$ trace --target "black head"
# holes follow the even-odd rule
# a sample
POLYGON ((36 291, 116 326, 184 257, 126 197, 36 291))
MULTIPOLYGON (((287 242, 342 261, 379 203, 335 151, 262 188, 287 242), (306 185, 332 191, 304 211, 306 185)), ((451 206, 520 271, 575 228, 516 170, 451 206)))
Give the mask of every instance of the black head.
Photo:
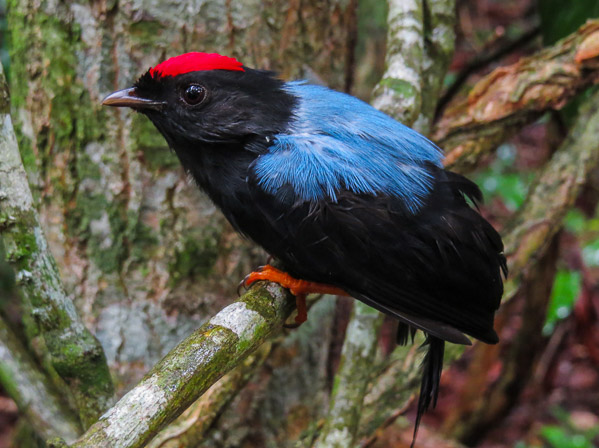
POLYGON ((115 92, 104 99, 103 104, 108 106, 129 107, 146 115, 155 125, 175 150, 222 144, 243 144, 259 136, 270 136, 285 130, 292 113, 294 98, 284 90, 284 82, 274 76, 272 72, 254 70, 243 66, 234 59, 214 54, 188 53, 170 59, 149 70, 131 88, 115 92))

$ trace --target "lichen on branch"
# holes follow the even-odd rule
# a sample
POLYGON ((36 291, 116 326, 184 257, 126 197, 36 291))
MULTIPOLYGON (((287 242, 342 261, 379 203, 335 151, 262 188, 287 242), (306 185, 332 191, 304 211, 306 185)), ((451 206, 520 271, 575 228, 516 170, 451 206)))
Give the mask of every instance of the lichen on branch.
POLYGON ((375 88, 373 94, 372 105, 397 119, 404 124, 408 126, 415 122, 421 110, 422 102, 422 77, 424 54, 424 40, 423 3, 419 0, 390 0, 388 4, 388 24, 386 58, 386 70, 381 80, 375 88))
POLYGON ((100 448, 137 448, 145 446, 159 431, 176 418, 226 373, 235 367, 278 331, 293 309, 296 301, 278 285, 260 282, 235 302, 225 308, 174 348, 143 378, 141 382, 125 395, 90 428, 71 448, 93 447, 100 448))
POLYGON ((9 96, 3 73, 0 69, 0 235, 4 242, 7 260, 15 271, 22 299, 23 318, 30 341, 50 375, 58 376, 66 384, 65 395, 73 397, 82 425, 86 427, 93 423, 110 404, 113 393, 113 387, 103 350, 96 338, 88 331, 77 314, 73 303, 64 290, 58 269, 50 251, 41 227, 19 151, 9 112, 9 96))
POLYGON ((40 371, 16 336, 6 323, 3 318, 0 318, 0 383, 17 405, 20 411, 32 426, 37 434, 44 438, 59 436, 69 441, 75 441, 81 429, 78 420, 65 405, 47 383, 47 379, 40 371))

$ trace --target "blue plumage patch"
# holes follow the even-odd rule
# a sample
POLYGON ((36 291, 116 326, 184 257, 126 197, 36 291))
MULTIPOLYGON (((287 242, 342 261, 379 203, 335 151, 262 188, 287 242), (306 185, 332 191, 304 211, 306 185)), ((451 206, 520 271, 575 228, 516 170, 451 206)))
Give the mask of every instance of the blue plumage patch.
POLYGON ((419 209, 431 189, 432 179, 424 167, 426 162, 441 166, 442 153, 436 145, 415 131, 403 125, 358 99, 346 94, 302 82, 291 82, 286 84, 286 89, 299 100, 287 133, 276 135, 268 152, 257 159, 254 166, 259 185, 273 195, 283 186, 290 185, 301 200, 312 201, 327 198, 336 201, 339 190, 347 189, 355 193, 392 195, 401 198, 409 210, 414 211, 419 209))

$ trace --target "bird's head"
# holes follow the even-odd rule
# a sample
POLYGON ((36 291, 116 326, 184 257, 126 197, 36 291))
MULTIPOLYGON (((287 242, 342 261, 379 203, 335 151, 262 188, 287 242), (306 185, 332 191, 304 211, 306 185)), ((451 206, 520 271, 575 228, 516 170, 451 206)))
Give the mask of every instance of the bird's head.
POLYGON ((251 69, 233 58, 216 54, 193 52, 171 58, 149 69, 132 87, 114 92, 103 100, 102 105, 120 107, 129 107, 148 116, 174 149, 193 147, 204 144, 233 143, 242 143, 255 136, 271 135, 281 131, 289 120, 295 99, 283 89, 284 83, 271 72, 251 69))

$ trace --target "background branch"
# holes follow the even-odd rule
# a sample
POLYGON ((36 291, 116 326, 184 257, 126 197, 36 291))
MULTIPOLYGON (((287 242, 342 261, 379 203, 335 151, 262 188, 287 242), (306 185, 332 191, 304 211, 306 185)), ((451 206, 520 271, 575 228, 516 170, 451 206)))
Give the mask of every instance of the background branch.
POLYGON ((386 70, 373 92, 372 105, 408 126, 413 124, 421 111, 422 103, 422 77, 424 54, 424 40, 423 3, 419 0, 392 0, 388 1, 386 65, 386 70))
POLYGON ((68 441, 74 441, 77 437, 81 430, 78 419, 47 385, 47 378, 38 369, 16 336, 6 324, 5 320, 0 317, 0 382, 16 403, 20 411, 40 436, 46 439, 58 436, 68 441))
POLYGON ((353 446, 361 415, 362 405, 373 366, 379 332, 384 316, 376 310, 361 302, 355 301, 345 337, 339 366, 335 377, 330 400, 330 408, 320 438, 314 446, 316 448, 341 448, 353 446))
POLYGON ((445 165, 452 170, 464 173, 475 167, 483 156, 495 149, 498 145, 517 132, 525 125, 535 120, 546 110, 562 108, 570 99, 590 85, 599 82, 599 62, 596 57, 599 53, 599 20, 590 20, 576 32, 530 57, 524 58, 512 65, 498 68, 477 83, 469 93, 468 98, 447 109, 433 134, 433 138, 446 152, 445 165))
POLYGON ((90 426, 110 404, 114 392, 104 353, 98 341, 86 328, 79 317, 71 300, 65 293, 56 264, 48 248, 33 201, 26 174, 23 167, 10 116, 10 101, 4 73, 0 70, 0 233, 5 245, 7 259, 15 271, 23 300, 22 313, 30 343, 51 375, 58 376, 66 383, 65 394, 72 394, 82 423, 84 427, 90 426))
POLYGON ((425 51, 423 55, 422 86, 422 105, 418 119, 413 123, 413 128, 425 135, 429 135, 446 73, 454 53, 455 40, 456 0, 423 0, 424 14, 424 35, 425 51))
POLYGON ((477 54, 459 73, 454 81, 448 87, 439 100, 436 109, 436 115, 440 116, 447 104, 454 98, 471 75, 487 66, 491 63, 499 60, 503 57, 511 53, 515 50, 528 44, 540 35, 540 26, 536 25, 527 31, 523 32, 518 38, 509 41, 489 52, 482 52, 477 54))

